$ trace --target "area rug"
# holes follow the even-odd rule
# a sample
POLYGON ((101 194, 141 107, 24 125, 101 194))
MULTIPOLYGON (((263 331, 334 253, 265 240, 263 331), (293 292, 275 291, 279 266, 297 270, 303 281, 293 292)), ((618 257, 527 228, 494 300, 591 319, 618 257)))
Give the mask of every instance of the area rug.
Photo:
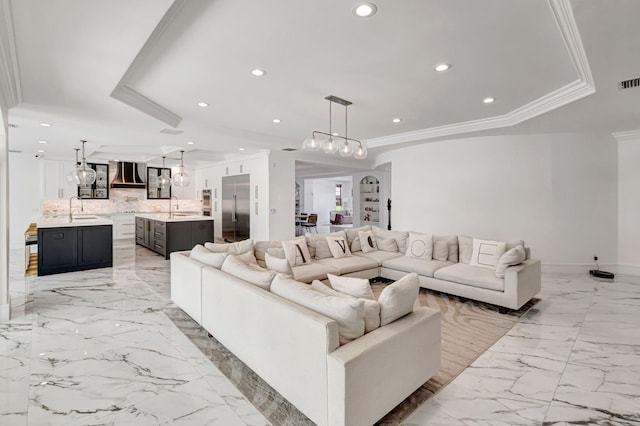
MULTIPOLYGON (((398 425, 416 409, 450 382, 491 346, 512 328, 521 316, 529 310, 538 300, 534 299, 517 311, 500 314, 497 307, 482 303, 421 288, 419 296, 420 304, 441 311, 442 344, 441 367, 438 373, 402 402, 376 424, 381 425, 398 425)), ((278 426, 297 426, 314 424, 215 339, 208 336, 207 332, 179 308, 169 308, 164 311, 177 326, 272 424, 278 426)), ((376 297, 388 283, 384 279, 372 282, 372 288, 376 297)))

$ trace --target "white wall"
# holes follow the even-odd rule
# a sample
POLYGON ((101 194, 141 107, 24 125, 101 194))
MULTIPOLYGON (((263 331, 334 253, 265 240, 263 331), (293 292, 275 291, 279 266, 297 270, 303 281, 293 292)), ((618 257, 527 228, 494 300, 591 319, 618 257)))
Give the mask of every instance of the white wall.
POLYGON ((20 153, 9 152, 9 161, 10 209, 10 246, 12 249, 17 248, 24 248, 24 232, 32 222, 37 222, 41 209, 41 160, 36 159, 33 153, 25 152, 20 153))
POLYGON ((269 240, 285 240, 295 238, 295 161, 294 157, 285 152, 277 151, 272 151, 269 156, 269 205, 265 207, 265 211, 268 211, 269 217, 269 240))
POLYGON ((330 211, 335 211, 336 203, 336 184, 341 183, 331 179, 306 179, 304 187, 305 189, 305 212, 310 214, 314 213, 318 215, 318 219, 317 223, 324 225, 329 224, 330 218, 330 211))
POLYGON ((532 250, 533 257, 541 259, 549 271, 560 264, 564 269, 589 270, 594 253, 599 255, 601 265, 615 265, 617 260, 617 147, 611 136, 587 134, 554 134, 481 137, 430 143, 396 150, 381 154, 376 160, 378 164, 392 161, 392 228, 444 234, 467 234, 478 237, 504 240, 523 239, 532 250))
POLYGON ((640 153, 640 137, 636 140, 618 142, 618 174, 619 178, 618 189, 618 250, 619 272, 640 275, 640 153))

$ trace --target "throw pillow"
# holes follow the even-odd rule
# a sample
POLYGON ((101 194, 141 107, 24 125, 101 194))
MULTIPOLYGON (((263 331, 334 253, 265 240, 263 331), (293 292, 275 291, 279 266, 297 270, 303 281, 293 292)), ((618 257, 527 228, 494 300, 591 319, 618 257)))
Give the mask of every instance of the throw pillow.
POLYGON ((339 237, 332 237, 330 236, 325 238, 327 242, 330 250, 334 258, 338 259, 339 258, 351 256, 351 254, 346 238, 341 236, 339 237))
POLYGON ((408 242, 407 243, 406 256, 408 256, 425 260, 432 260, 433 243, 433 239, 432 235, 409 232, 408 242))
POLYGON ((207 249, 203 246, 198 244, 199 245, 194 246, 190 253, 189 257, 204 264, 211 266, 217 269, 220 269, 224 261, 228 255, 228 253, 213 253, 207 249))
POLYGON ((496 266, 496 276, 500 278, 504 278, 505 274, 505 269, 509 266, 517 265, 523 262, 526 256, 524 246, 518 245, 513 248, 505 252, 499 259, 496 266))
POLYGON ((361 278, 338 276, 328 273, 327 276, 332 288, 336 291, 350 295, 357 298, 361 298, 375 300, 369 281, 369 280, 361 278))
POLYGON ((506 243, 497 241, 485 240, 474 238, 473 241, 473 250, 470 263, 470 266, 482 267, 483 268, 495 270, 497 262, 505 252, 506 243))
POLYGON ((341 236, 346 238, 346 233, 342 230, 340 231, 334 232, 327 234, 307 233, 304 237, 306 240, 308 248, 312 258, 316 257, 316 253, 315 253, 317 241, 321 240, 325 240, 327 236, 341 236))
POLYGON ((465 235, 458 235, 459 255, 459 262, 467 264, 471 264, 470 263, 473 252, 473 237, 465 235))
POLYGON ((282 241, 282 246, 284 250, 286 258, 290 266, 297 266, 306 264, 311 263, 311 256, 308 249, 305 237, 301 237, 293 240, 286 241, 282 241))
POLYGON ((434 244, 434 248, 437 241, 445 241, 448 246, 448 253, 447 260, 456 263, 459 261, 458 250, 458 236, 454 235, 442 236, 434 235, 433 238, 434 244))
POLYGON ((378 238, 377 241, 378 246, 379 250, 387 252, 398 252, 399 250, 396 240, 392 238, 378 238))
MULTIPOLYGON (((358 299, 364 301, 364 311, 365 333, 368 333, 380 327, 380 305, 376 300, 362 299, 358 299)), ((311 285, 311 288, 322 293, 338 297, 349 298, 353 298, 353 296, 339 292, 331 288, 320 281, 314 280, 311 285)))
POLYGON ((253 251, 248 251, 246 252, 241 254, 233 255, 237 258, 236 259, 244 263, 257 265, 257 261, 254 255, 253 251))
POLYGON ((271 286, 272 293, 312 310, 336 321, 338 325, 339 340, 340 344, 344 344, 356 339, 364 334, 365 327, 364 322, 364 304, 363 300, 352 298, 346 298, 327 295, 311 289, 309 285, 294 280, 283 274, 278 274, 274 279, 271 286))
POLYGON ((362 231, 358 233, 358 238, 360 242, 362 252, 365 253, 373 252, 378 250, 378 246, 375 238, 372 231, 371 230, 367 231, 362 231))
POLYGON ((265 252, 269 254, 273 257, 281 258, 282 259, 286 259, 285 250, 281 247, 281 243, 279 243, 280 247, 275 248, 275 247, 266 249, 268 250, 265 252))
POLYGON ((249 251, 253 251, 254 247, 254 242, 250 239, 232 243, 213 243, 209 242, 205 243, 205 248, 211 251, 216 253, 225 252, 232 254, 240 254, 245 253, 249 251))
POLYGON ((275 273, 261 267, 256 264, 246 263, 239 259, 237 255, 229 254, 225 260, 221 268, 222 271, 266 290, 269 290, 272 281, 275 275, 275 273))
POLYGON ((286 258, 281 258, 277 256, 272 255, 268 250, 265 256, 265 262, 268 269, 279 273, 290 274, 292 273, 291 268, 286 258))
POLYGON ((355 237, 355 238, 351 244, 350 243, 351 253, 361 251, 361 243, 359 237, 355 237))
POLYGON ((381 326, 386 325, 412 312, 419 292, 419 283, 417 273, 410 273, 399 280, 385 287, 378 298, 381 308, 381 326))
POLYGON ((325 237, 324 239, 320 239, 316 241, 315 242, 315 258, 318 259, 332 258, 333 256, 332 252, 330 251, 328 243, 325 237))
POLYGON ((409 234, 408 232, 400 231, 390 231, 376 226, 372 226, 373 233, 377 239, 384 238, 393 238, 396 242, 399 252, 405 253, 407 248, 407 241, 409 234))
POLYGON ((525 260, 529 258, 529 254, 527 249, 523 240, 515 240, 513 241, 507 241, 505 251, 509 251, 511 249, 516 247, 517 246, 522 246, 524 250, 525 254, 525 260))
POLYGON ((449 247, 446 241, 436 240, 434 243, 432 257, 435 260, 444 261, 448 261, 449 251, 449 247))
MULTIPOLYGON (((354 242, 358 237, 360 231, 361 232, 372 230, 371 225, 367 225, 356 228, 345 229, 346 238, 351 248, 354 242)), ((353 250, 352 248, 352 251, 359 251, 357 250, 353 250)))

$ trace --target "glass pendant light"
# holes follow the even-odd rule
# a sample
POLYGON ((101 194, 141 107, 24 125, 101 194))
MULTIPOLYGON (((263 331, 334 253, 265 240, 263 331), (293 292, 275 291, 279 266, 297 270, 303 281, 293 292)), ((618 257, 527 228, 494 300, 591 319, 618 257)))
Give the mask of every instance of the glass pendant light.
POLYGON ((350 157, 353 153, 353 149, 349 143, 348 134, 348 118, 347 111, 348 105, 345 105, 345 137, 343 146, 339 148, 339 154, 343 157, 350 157))
POLYGON ((184 172, 184 168, 183 159, 184 150, 181 150, 181 162, 178 173, 175 174, 171 181, 173 186, 181 187, 185 187, 189 185, 190 178, 188 174, 184 172))
POLYGON ((367 156, 367 150, 364 144, 364 143, 361 142, 359 146, 355 151, 354 154, 353 153, 355 159, 365 159, 367 156))
POLYGON ((75 158, 74 169, 67 173, 66 178, 67 181, 71 183, 75 183, 75 176, 77 167, 81 164, 80 163, 78 157, 79 148, 74 148, 75 152, 75 158))
POLYGON ((90 167, 87 164, 85 156, 85 147, 86 140, 81 140, 82 146, 82 160, 80 164, 74 172, 73 178, 75 183, 79 186, 85 188, 89 187, 95 182, 96 178, 96 172, 90 167))
POLYGON ((161 174, 157 181, 158 187, 161 189, 166 189, 170 187, 171 183, 171 179, 166 175, 165 164, 165 156, 162 157, 163 161, 163 166, 161 172, 161 174))

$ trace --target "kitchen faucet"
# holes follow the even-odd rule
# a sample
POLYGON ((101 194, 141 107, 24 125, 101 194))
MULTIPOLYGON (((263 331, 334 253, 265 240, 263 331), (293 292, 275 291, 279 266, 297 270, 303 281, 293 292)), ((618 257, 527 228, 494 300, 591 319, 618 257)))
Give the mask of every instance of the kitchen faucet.
POLYGON ((179 206, 178 197, 174 195, 169 198, 169 218, 173 218, 173 208, 172 199, 175 198, 176 202, 176 210, 179 210, 179 206))
POLYGON ((73 215, 72 205, 72 201, 74 198, 79 199, 81 203, 81 207, 80 211, 83 212, 84 212, 83 205, 83 200, 81 197, 77 196, 71 196, 69 200, 69 222, 72 222, 73 218, 72 213, 73 215))

